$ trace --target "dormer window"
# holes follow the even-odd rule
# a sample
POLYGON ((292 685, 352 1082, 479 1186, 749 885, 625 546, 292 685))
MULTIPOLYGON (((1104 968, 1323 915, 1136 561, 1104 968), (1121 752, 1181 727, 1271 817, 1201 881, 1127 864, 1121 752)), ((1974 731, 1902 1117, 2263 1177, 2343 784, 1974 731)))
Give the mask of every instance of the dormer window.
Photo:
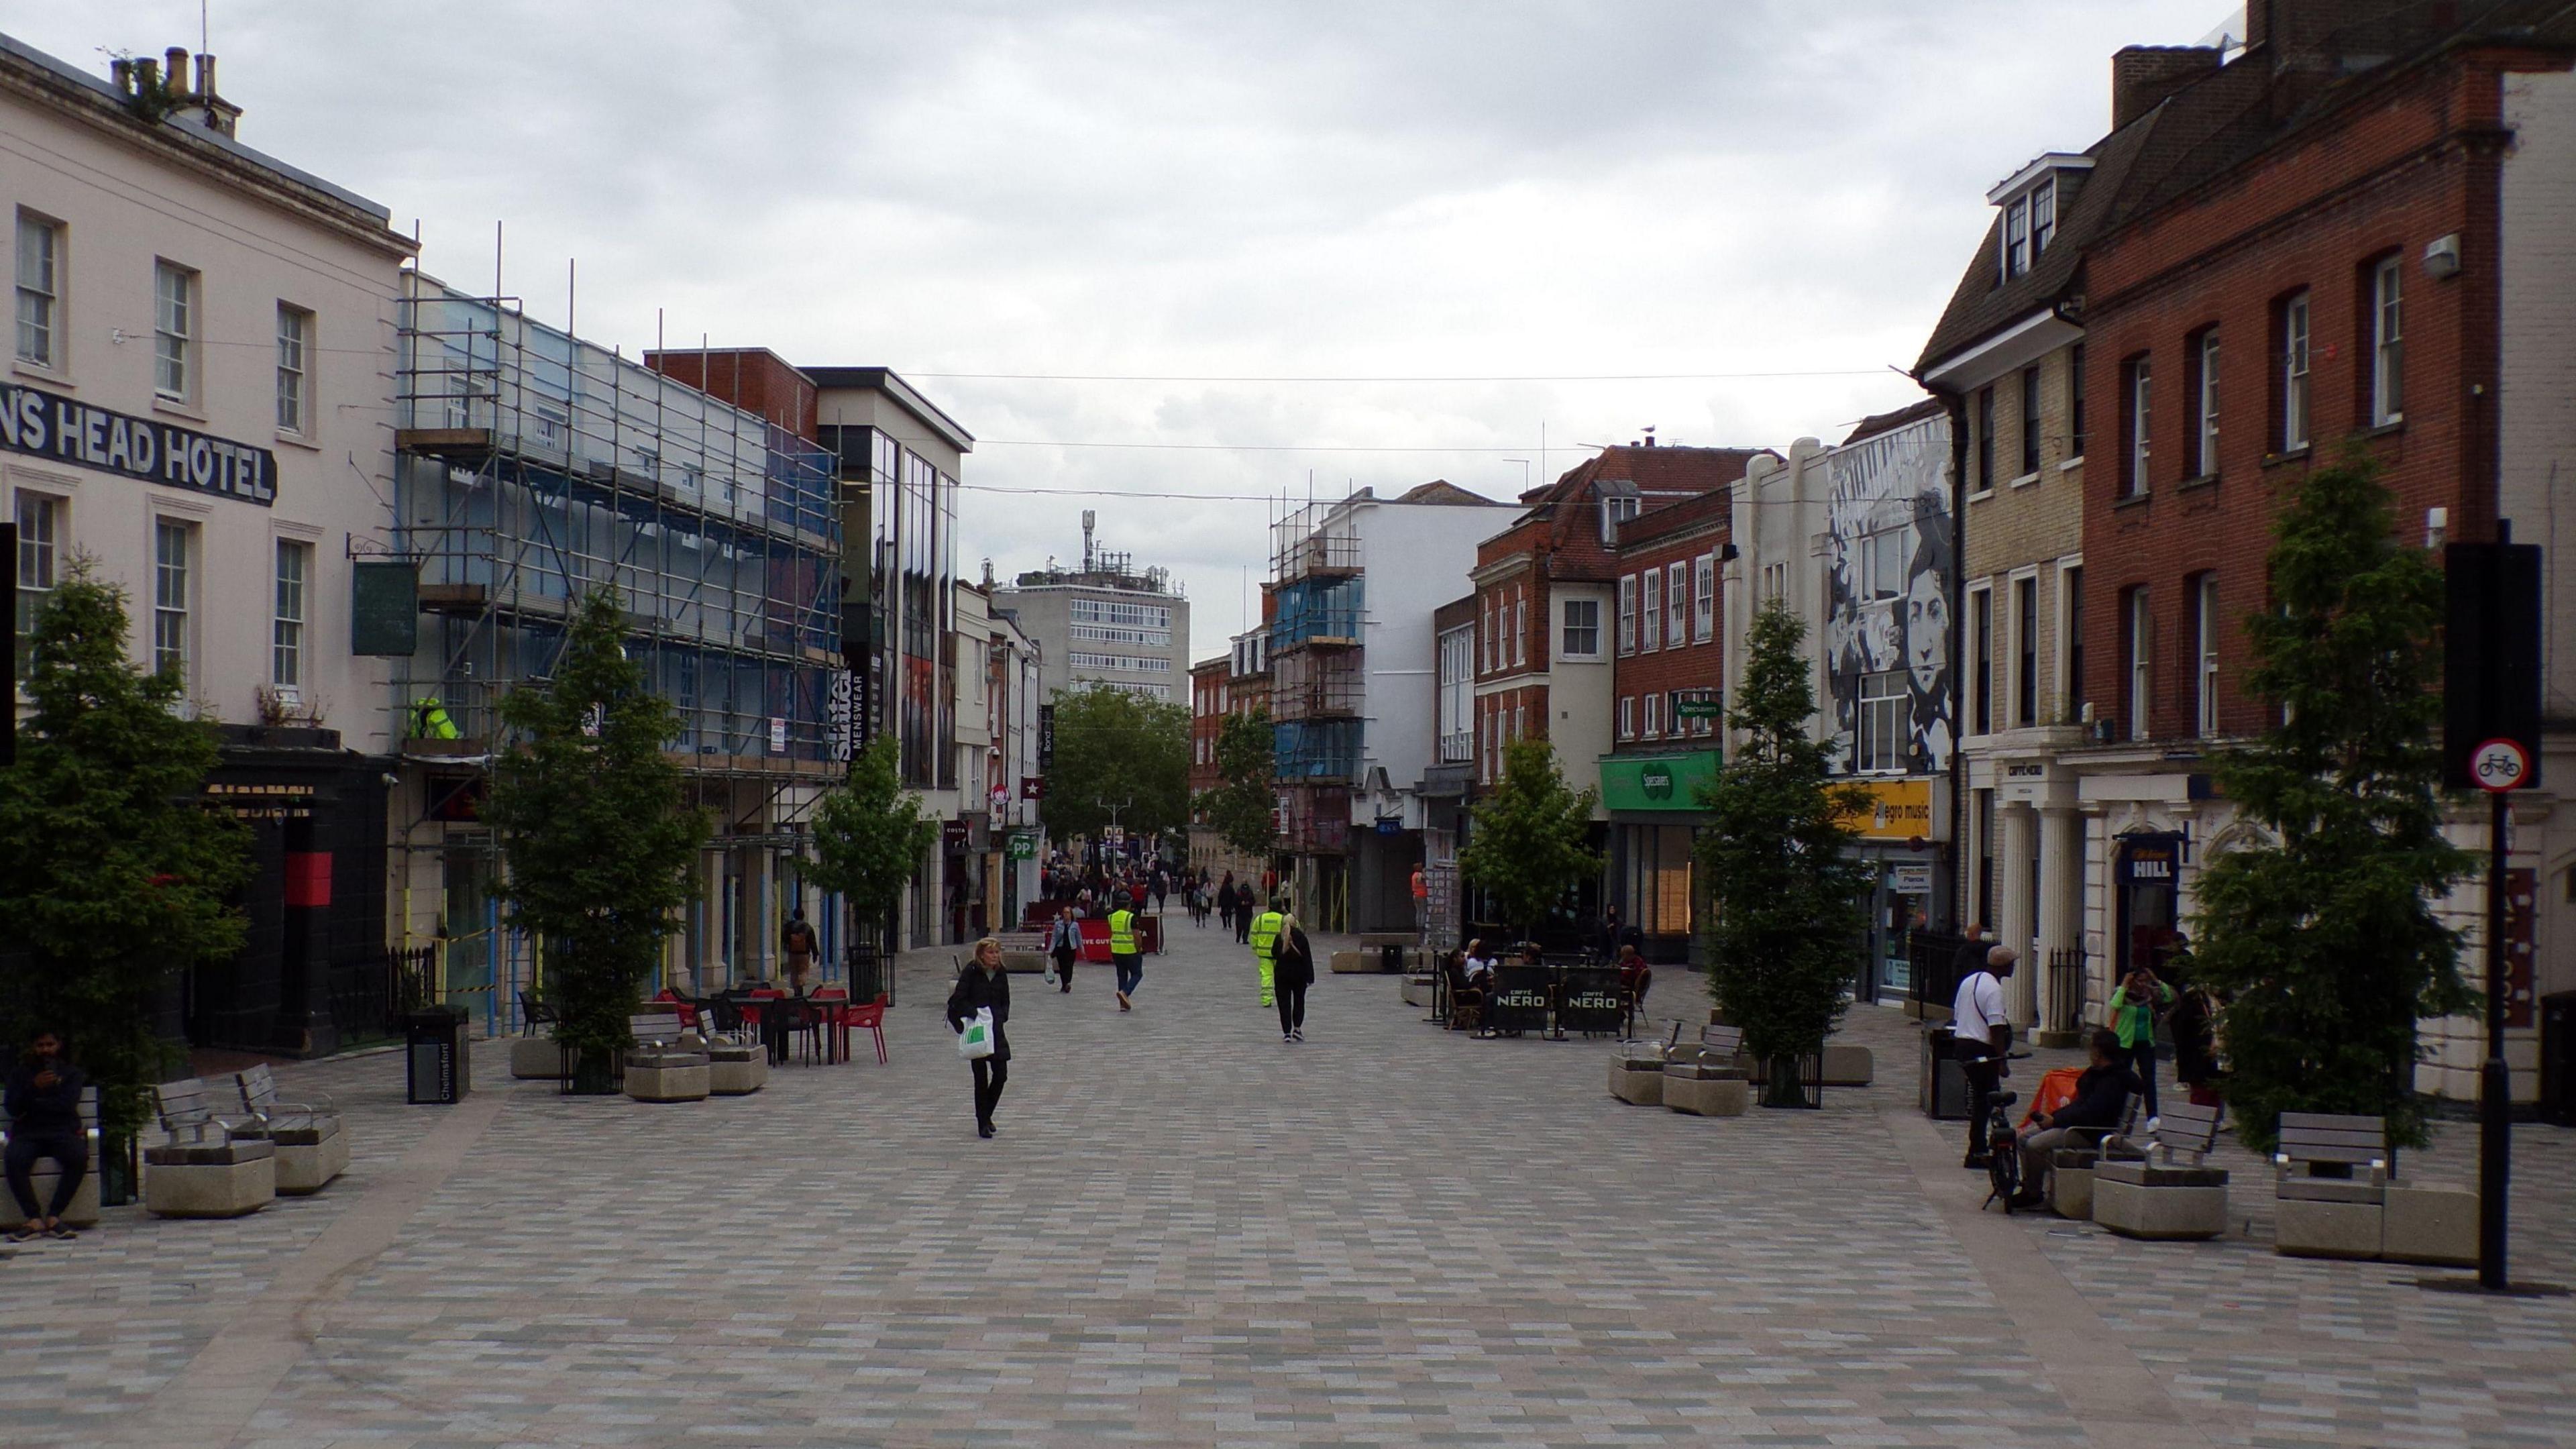
POLYGON ((2052 239, 2055 228, 2056 197, 2055 182, 2053 178, 2040 183, 2032 192, 2030 198, 2032 252, 2034 262, 2044 252, 2052 239))
POLYGON ((1601 540, 1606 545, 1616 543, 1617 528, 1620 523, 1637 517, 1642 510, 1642 496, 1633 480, 1603 480, 1596 485, 1601 511, 1601 540))
POLYGON ((2029 198, 2019 198, 2007 204, 2005 216, 2003 270, 2005 279, 2009 280, 2028 273, 2031 263, 2029 198))
POLYGON ((1999 281, 2006 283, 2028 274, 2054 242, 2059 212, 2059 178, 2065 172, 2081 173, 2093 167, 2092 157, 2078 154, 2047 152, 1987 192, 1988 202, 2003 209, 1998 265, 1999 281))

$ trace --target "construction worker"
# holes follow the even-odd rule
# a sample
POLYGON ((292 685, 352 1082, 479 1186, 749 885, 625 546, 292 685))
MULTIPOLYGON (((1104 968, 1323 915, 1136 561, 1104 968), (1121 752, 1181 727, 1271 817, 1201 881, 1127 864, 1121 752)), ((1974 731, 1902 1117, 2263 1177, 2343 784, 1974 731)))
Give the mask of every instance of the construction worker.
POLYGON ((1132 994, 1141 982, 1142 962, 1134 931, 1134 916, 1131 896, 1123 891, 1116 898, 1116 904, 1109 916, 1110 944, 1116 975, 1118 1005, 1122 1012, 1132 1009, 1132 994))
POLYGON ((1267 1007, 1275 1005, 1275 956, 1279 940, 1286 927, 1283 897, 1274 899, 1269 908, 1252 920, 1248 932, 1248 940, 1257 964, 1260 986, 1260 1005, 1267 1007))
POLYGON ((460 731, 438 698, 424 695, 415 701, 411 734, 413 738, 452 740, 459 738, 460 731))

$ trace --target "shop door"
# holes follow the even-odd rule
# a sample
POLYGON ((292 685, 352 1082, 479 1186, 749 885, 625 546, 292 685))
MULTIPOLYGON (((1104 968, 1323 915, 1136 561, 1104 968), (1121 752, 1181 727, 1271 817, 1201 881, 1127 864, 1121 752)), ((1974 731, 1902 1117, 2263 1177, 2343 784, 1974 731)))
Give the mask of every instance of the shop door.
POLYGON ((446 937, 439 999, 481 1013, 490 1003, 493 979, 494 907, 489 895, 490 861, 481 851, 449 851, 444 860, 442 927, 446 937))
POLYGON ((2115 878, 2119 925, 2116 940, 2115 981, 2141 964, 2165 976, 2178 939, 2178 875, 2183 839, 2177 832, 2138 833, 2122 837, 2115 878))

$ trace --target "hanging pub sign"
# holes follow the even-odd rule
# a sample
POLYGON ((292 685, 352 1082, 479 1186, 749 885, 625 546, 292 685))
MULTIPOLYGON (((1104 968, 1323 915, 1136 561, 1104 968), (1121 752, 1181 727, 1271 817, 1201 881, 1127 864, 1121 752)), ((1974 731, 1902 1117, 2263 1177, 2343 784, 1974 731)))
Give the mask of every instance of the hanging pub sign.
POLYGON ((179 426, 111 411, 29 386, 0 382, 0 449, 112 473, 134 479, 273 507, 278 466, 274 452, 179 426))

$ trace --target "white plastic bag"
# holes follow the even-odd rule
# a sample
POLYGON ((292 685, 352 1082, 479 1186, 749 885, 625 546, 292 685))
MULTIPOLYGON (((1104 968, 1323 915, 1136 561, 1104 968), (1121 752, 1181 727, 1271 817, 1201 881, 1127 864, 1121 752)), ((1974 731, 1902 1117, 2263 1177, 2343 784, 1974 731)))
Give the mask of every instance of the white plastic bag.
POLYGON ((1051 988, 1058 985, 1060 980, 1057 969, 1053 964, 1049 964, 1043 974, 1043 983, 1051 988))
POLYGON ((963 1024, 957 1039, 958 1051, 962 1058, 973 1060, 989 1058, 994 1052, 994 1019, 990 1008, 982 1008, 963 1024))

